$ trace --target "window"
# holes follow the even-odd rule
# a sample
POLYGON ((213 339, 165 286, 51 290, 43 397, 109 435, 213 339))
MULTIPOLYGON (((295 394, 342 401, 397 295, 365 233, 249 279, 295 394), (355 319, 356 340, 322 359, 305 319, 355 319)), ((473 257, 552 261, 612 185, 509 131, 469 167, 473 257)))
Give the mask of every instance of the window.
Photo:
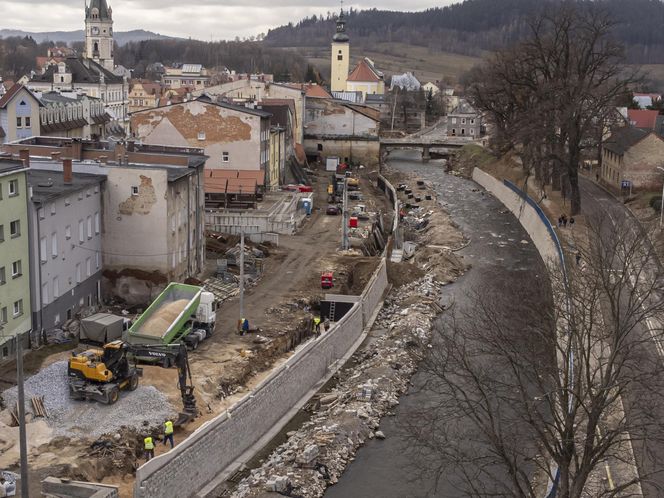
POLYGON ((40 239, 40 259, 41 263, 45 263, 47 260, 47 240, 45 236, 40 239))
POLYGON ((92 194, 91 195, 91 190, 89 189, 87 190, 86 191, 86 197, 90 197, 92 194))
POLYGON ((92 238, 92 218, 93 217, 89 216, 87 218, 87 235, 88 239, 92 238))
POLYGON ((65 234, 66 240, 72 239, 71 238, 71 225, 67 225, 65 228, 65 234))
POLYGON ((81 190, 78 194, 78 200, 82 200, 83 198, 83 193, 81 190))
POLYGON ((473 135, 474 135, 474 129, 471 128, 470 130, 470 134, 473 135))
POLYGON ((80 283, 82 280, 81 268, 81 264, 77 262, 76 267, 76 283, 80 283))
POLYGON ((88 278, 92 273, 91 269, 92 269, 91 263, 91 259, 89 256, 86 260, 86 266, 87 274, 88 278))
POLYGON ((56 205, 54 201, 51 205, 50 211, 51 215, 52 216, 56 214, 56 205))
POLYGON ((55 299, 59 297, 59 282, 58 277, 54 277, 53 282, 53 298, 55 299))
POLYGON ((18 189, 18 180, 10 180, 9 185, 9 196, 16 196, 19 194, 18 189))
POLYGON ((138 195, 139 193, 139 187, 137 186, 131 186, 131 195, 134 196, 138 195))
POLYGON ((54 322, 54 326, 57 326, 60 322, 60 315, 59 313, 55 315, 54 322))
POLYGON ((22 128, 22 117, 17 117, 16 120, 16 124, 17 128, 22 128))
POLYGON ((337 57, 338 61, 342 61, 343 59, 343 55, 339 54, 338 55, 337 57))
POLYGON ((100 253, 98 250, 95 254, 95 263, 96 269, 99 269, 100 267, 100 253))
POLYGON ((31 127, 31 118, 29 117, 25 117, 25 127, 31 127))
POLYGON ((10 234, 11 238, 15 238, 19 236, 20 236, 20 222, 19 220, 15 220, 10 223, 10 234))
POLYGON ((95 234, 99 234, 100 232, 100 216, 98 212, 96 212, 94 216, 95 234))
POLYGON ((0 225, 0 242, 3 242, 4 240, 4 225, 0 225))
POLYGON ((51 252, 52 258, 57 258, 58 254, 58 246, 57 233, 53 232, 51 236, 51 252))
POLYGON ((64 204, 65 202, 65 206, 69 206, 71 203, 71 201, 69 197, 65 197, 64 204))
POLYGON ((470 119, 470 123, 471 125, 475 124, 475 119, 470 119))
POLYGON ((0 267, 0 285, 4 285, 6 282, 6 271, 4 266, 2 267, 0 267))
POLYGON ((222 162, 229 162, 229 152, 222 152, 222 162))
POLYGON ((20 316, 23 312, 23 301, 24 300, 20 299, 19 300, 14 302, 13 305, 13 316, 15 317, 20 316))
POLYGON ((456 117, 452 117, 451 119, 451 123, 454 124, 458 123, 457 122, 457 118, 456 117))
POLYGON ((99 192, 99 187, 97 186, 94 187, 94 192, 95 194, 99 192))
POLYGON ((79 233, 79 242, 83 243, 85 239, 84 235, 84 222, 83 220, 79 220, 79 225, 78 229, 79 233))
POLYGON ((206 136, 205 132, 198 132, 198 139, 199 141, 203 141, 206 140, 206 136))
POLYGON ((49 302, 48 289, 48 282, 47 282, 42 285, 42 306, 48 304, 49 302))
POLYGON ((38 216, 40 220, 41 220, 45 219, 45 215, 44 210, 43 208, 39 208, 38 211, 38 216))
POLYGON ((0 323, 2 324, 6 324, 8 320, 7 308, 5 305, 0 311, 0 323))
POLYGON ((461 120, 461 124, 466 124, 466 118, 462 118, 461 120))

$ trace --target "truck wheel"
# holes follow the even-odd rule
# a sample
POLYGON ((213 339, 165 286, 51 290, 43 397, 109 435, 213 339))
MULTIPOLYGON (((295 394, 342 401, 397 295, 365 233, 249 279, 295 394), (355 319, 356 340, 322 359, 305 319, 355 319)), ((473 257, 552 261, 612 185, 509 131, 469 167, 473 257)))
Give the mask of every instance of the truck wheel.
POLYGON ((139 378, 137 373, 135 373, 131 376, 128 388, 129 391, 133 391, 136 390, 139 384, 139 378))
POLYGON ((162 361, 162 367, 165 368, 169 368, 172 366, 171 359, 168 357, 164 357, 162 361))
POLYGON ((196 350, 199 344, 199 340, 198 337, 196 337, 192 339, 191 344, 191 348, 192 350, 196 350))
POLYGON ((106 396, 107 402, 106 404, 111 405, 117 402, 119 398, 119 390, 117 386, 114 386, 106 392, 106 396))

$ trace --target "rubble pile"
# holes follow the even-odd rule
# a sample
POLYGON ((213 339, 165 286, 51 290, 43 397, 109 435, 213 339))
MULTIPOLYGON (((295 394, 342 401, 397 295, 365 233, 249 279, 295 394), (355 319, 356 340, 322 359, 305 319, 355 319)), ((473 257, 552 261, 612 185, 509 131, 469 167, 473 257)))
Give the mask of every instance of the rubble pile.
POLYGON ((393 290, 385 301, 372 330, 372 336, 377 336, 354 355, 348 366, 339 375, 339 381, 330 392, 319 394, 313 405, 313 415, 298 431, 288 433, 289 439, 275 450, 261 467, 251 471, 250 475, 241 481, 234 493, 235 498, 257 497, 269 492, 306 497, 321 497, 327 486, 336 483, 346 466, 352 459, 357 449, 369 439, 387 437, 379 428, 381 417, 387 414, 399 404, 399 396, 407 390, 410 379, 417 367, 413 348, 417 348, 428 341, 433 320, 440 309, 437 304, 441 284, 431 275, 427 275, 420 279, 393 290))

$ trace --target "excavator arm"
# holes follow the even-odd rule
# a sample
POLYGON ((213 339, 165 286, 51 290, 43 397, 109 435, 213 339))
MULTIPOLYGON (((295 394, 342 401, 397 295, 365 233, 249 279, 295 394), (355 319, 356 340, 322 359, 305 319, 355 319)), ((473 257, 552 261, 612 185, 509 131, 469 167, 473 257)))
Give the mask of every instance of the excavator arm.
POLYGON ((181 343, 169 345, 135 345, 127 344, 128 351, 136 357, 150 357, 158 359, 157 365, 166 368, 176 365, 178 372, 178 387, 180 391, 183 405, 183 409, 174 425, 181 425, 195 418, 198 414, 194 393, 194 389, 189 361, 187 347, 182 341, 181 343))

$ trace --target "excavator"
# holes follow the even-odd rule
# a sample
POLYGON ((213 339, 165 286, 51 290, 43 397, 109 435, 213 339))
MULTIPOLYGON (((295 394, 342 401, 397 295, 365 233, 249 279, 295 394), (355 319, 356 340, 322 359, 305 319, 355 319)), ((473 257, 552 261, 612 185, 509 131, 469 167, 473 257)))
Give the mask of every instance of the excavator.
POLYGON ((140 345, 130 344, 120 340, 115 340, 104 345, 102 350, 92 349, 79 353, 72 353, 68 363, 69 389, 70 397, 77 400, 93 400, 110 405, 116 403, 122 390, 134 391, 138 386, 143 370, 137 367, 134 359, 138 357, 151 357, 157 359, 157 365, 166 368, 175 365, 178 370, 178 383, 184 408, 174 425, 182 425, 198 416, 186 345, 183 343, 167 345, 140 345))

